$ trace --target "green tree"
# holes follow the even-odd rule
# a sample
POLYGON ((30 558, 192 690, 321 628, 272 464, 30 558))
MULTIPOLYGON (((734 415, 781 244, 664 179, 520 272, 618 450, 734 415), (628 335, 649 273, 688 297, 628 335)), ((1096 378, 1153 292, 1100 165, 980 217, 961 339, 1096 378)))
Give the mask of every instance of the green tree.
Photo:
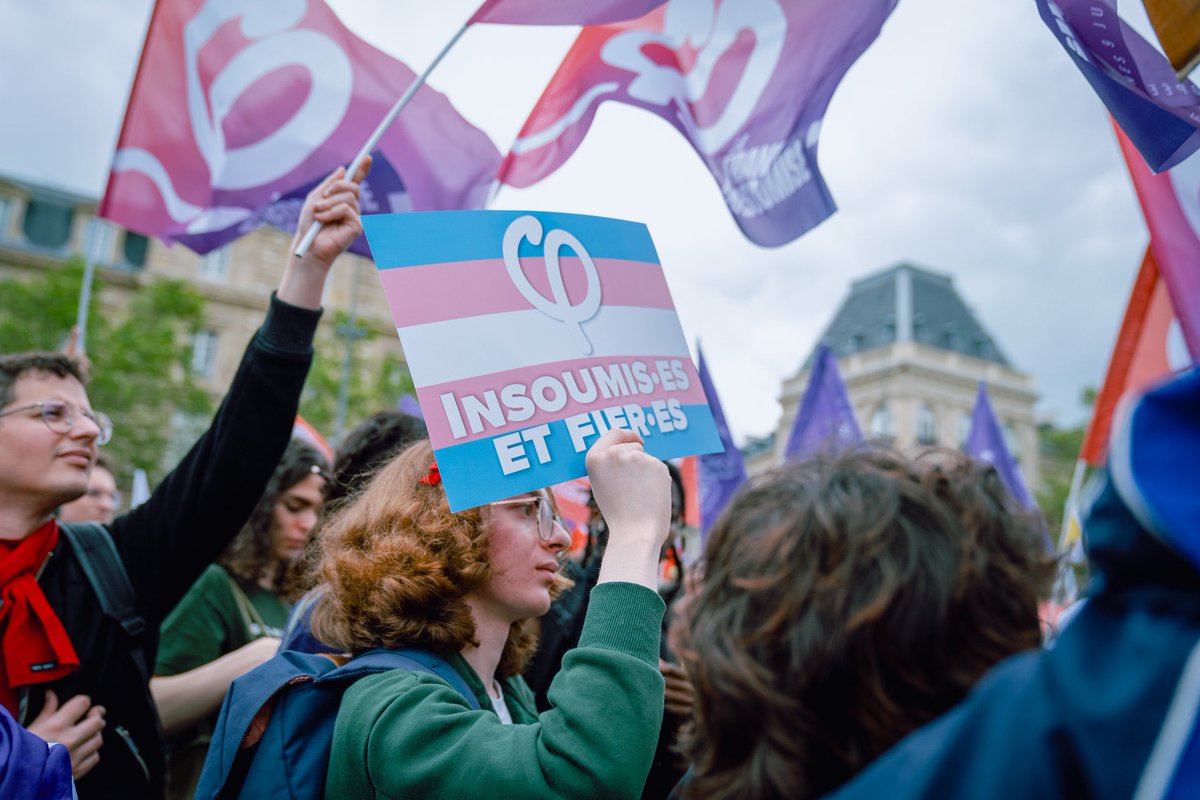
MULTIPOLYGON (((1085 425, 1068 428, 1059 428, 1049 424, 1041 424, 1039 428, 1039 451, 1041 458, 1042 487, 1037 494, 1038 505, 1046 516, 1052 536, 1057 537, 1061 531, 1064 511, 1085 431, 1085 425)), ((1085 387, 1081 393, 1081 400, 1089 409, 1094 404, 1096 392, 1093 387, 1085 387)))
MULTIPOLYGON (((114 422, 114 436, 105 449, 116 461, 124 483, 135 468, 143 468, 154 483, 174 464, 160 464, 176 414, 199 415, 210 413, 212 404, 208 394, 193 379, 189 370, 192 337, 203 323, 203 298, 184 282, 159 278, 138 289, 127 307, 112 315, 98 306, 103 283, 98 275, 93 288, 87 335, 87 355, 91 363, 88 391, 93 406, 108 413, 114 422)), ((75 319, 83 269, 79 259, 73 259, 61 269, 49 268, 31 281, 11 278, 0 281, 0 352, 61 348, 75 319)))
POLYGON ((332 440, 340 433, 335 430, 338 404, 344 370, 347 336, 354 338, 349 374, 345 426, 347 431, 364 418, 382 409, 394 408, 404 393, 415 393, 406 362, 391 352, 379 359, 365 359, 362 354, 365 345, 380 335, 361 326, 351 326, 348 314, 342 310, 332 314, 332 325, 322 325, 317 335, 316 354, 301 397, 300 414, 312 425, 332 440))

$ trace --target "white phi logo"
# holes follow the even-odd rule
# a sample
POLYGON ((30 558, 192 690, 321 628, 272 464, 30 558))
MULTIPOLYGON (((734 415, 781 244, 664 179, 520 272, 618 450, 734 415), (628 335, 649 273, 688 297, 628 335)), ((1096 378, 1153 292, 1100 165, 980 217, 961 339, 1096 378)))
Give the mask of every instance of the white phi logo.
POLYGON ((527 239, 535 246, 543 243, 543 226, 533 215, 523 215, 512 222, 504 234, 502 248, 503 258, 510 277, 518 291, 535 309, 565 325, 575 344, 584 355, 590 355, 594 348, 580 326, 598 313, 601 301, 601 290, 599 276, 591 256, 575 236, 561 229, 553 229, 545 234, 543 256, 551 291, 552 299, 548 299, 539 293, 523 272, 518 253, 522 240, 527 239), (587 281, 585 297, 578 305, 573 305, 567 295, 558 253, 564 247, 570 248, 579 258, 587 281))

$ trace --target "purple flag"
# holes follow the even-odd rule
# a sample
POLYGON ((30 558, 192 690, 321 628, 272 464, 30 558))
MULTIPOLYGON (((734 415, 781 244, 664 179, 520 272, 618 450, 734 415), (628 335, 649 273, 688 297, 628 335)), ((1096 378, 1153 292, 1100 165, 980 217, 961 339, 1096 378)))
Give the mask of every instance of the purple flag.
MULTIPOLYGON (((416 78, 405 65, 350 33, 322 0, 280 3, 217 3, 200 0, 160 0, 155 6, 99 215, 132 230, 207 252, 265 223, 292 229, 306 190, 340 165, 348 164, 395 101, 416 78)), ((501 156, 487 136, 461 117, 446 97, 425 85, 380 141, 360 205, 366 213, 476 208, 484 204, 501 156)), ((365 239, 358 240, 356 251, 365 254, 365 239)))
POLYGON ((424 415, 416 398, 411 395, 406 393, 401 398, 398 404, 398 411, 405 413, 420 419, 424 419, 424 415))
POLYGON ((638 106, 665 118, 689 140, 713 175, 737 224, 750 240, 768 247, 790 242, 829 217, 836 208, 816 164, 819 129, 832 95, 846 71, 875 39, 897 0, 813 0, 785 3, 775 0, 674 0, 634 22, 584 28, 525 123, 497 177, 506 184, 525 188, 553 173, 580 145, 600 103, 609 99, 638 106))
POLYGON ((1156 173, 1172 167, 1200 148, 1200 87, 1190 81, 1180 82, 1167 59, 1120 18, 1114 0, 1036 0, 1040 16, 1068 53, 1121 128, 1130 138, 1149 166, 1156 173))
POLYGON ((698 456, 698 474, 701 547, 716 519, 741 484, 745 482, 747 476, 742 454, 732 440, 719 398, 708 371, 703 353, 698 347, 698 375, 714 420, 716 429, 724 449, 720 452, 698 456))
POLYGON ((836 450, 861 443, 863 439, 835 359, 829 347, 821 343, 815 355, 807 386, 784 452, 784 461, 798 461, 823 449, 836 450))
POLYGON ((0 798, 37 798, 47 800, 71 800, 75 795, 71 772, 70 756, 66 746, 59 744, 50 745, 18 724, 6 708, 0 705, 0 798))
POLYGON ((1002 480, 1017 501, 1026 507, 1034 510, 1037 506, 1026 485, 1018 466, 1007 449, 1002 430, 991 406, 984 382, 980 382, 975 406, 973 411, 970 431, 963 448, 966 454, 991 465, 996 469, 1002 480))
POLYGON ((667 0, 551 0, 486 0, 467 23, 491 23, 543 25, 588 25, 612 23, 641 17, 662 4, 667 0))

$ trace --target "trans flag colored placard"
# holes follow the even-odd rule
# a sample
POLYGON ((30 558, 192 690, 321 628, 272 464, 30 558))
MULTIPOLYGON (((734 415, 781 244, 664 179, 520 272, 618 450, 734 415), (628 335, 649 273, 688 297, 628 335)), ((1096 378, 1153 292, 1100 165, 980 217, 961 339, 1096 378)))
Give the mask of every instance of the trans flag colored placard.
POLYGON ((587 449, 611 426, 639 431, 650 454, 663 459, 715 452, 722 447, 648 230, 641 223, 561 213, 511 211, 409 213, 364 217, 364 227, 409 365, 452 511, 457 511, 583 476, 587 449))

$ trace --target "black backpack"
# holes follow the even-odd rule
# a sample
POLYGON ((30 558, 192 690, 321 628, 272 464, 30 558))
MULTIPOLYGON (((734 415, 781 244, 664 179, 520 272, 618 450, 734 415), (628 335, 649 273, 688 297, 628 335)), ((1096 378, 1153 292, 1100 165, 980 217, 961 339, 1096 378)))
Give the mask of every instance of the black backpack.
POLYGON ((59 530, 67 538, 104 614, 119 623, 131 642, 130 653, 148 688, 151 673, 144 638, 147 624, 136 608, 134 591, 109 531, 105 526, 94 522, 60 524, 59 530))

